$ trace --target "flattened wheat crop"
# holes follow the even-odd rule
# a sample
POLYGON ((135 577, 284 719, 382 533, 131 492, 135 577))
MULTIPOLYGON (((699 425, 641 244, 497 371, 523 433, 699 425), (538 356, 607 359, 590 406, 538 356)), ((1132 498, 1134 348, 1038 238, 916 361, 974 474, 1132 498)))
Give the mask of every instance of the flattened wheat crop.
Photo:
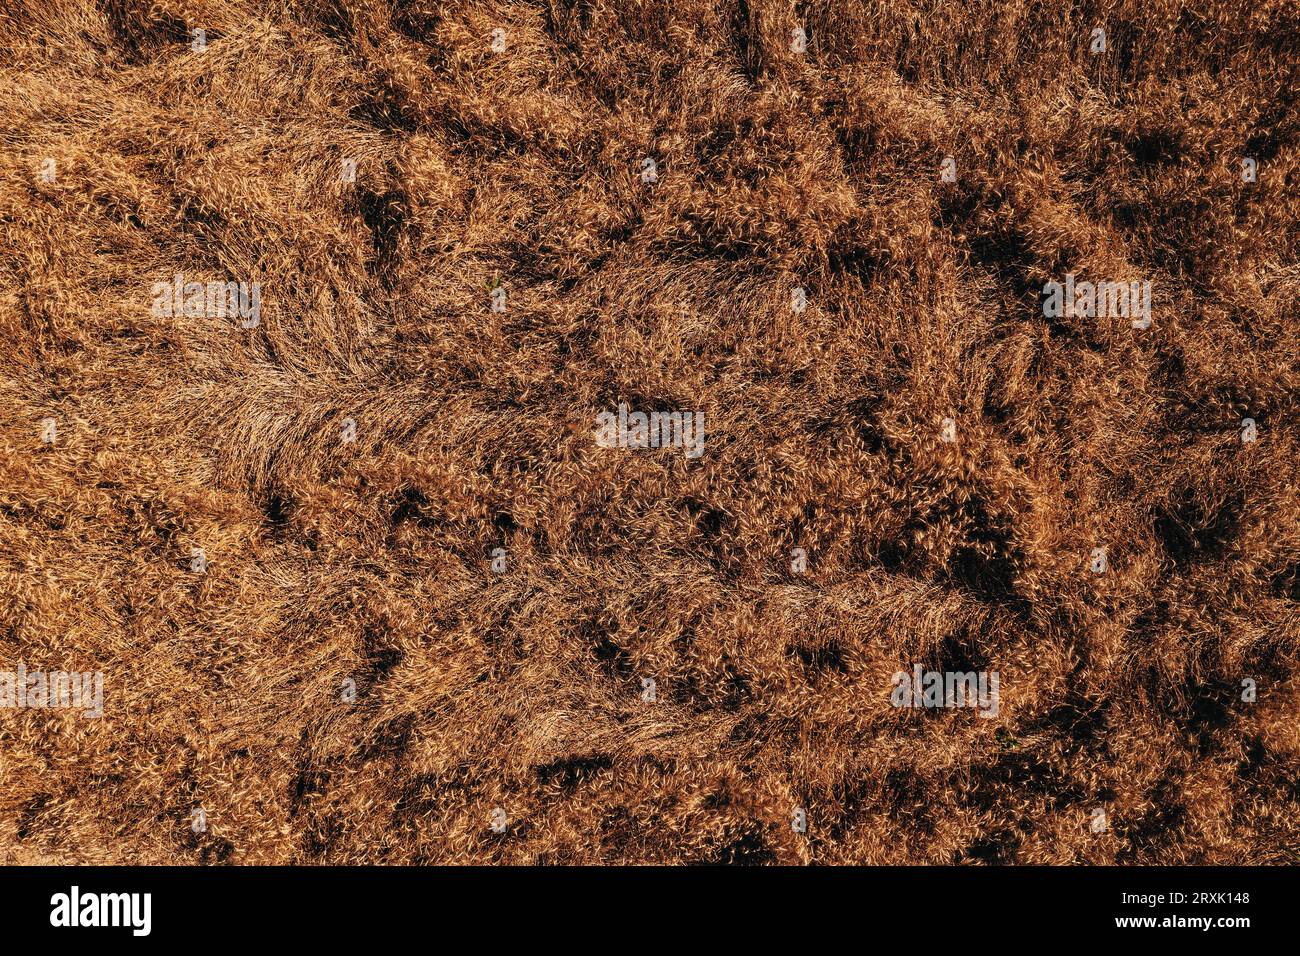
POLYGON ((427 0, 5 0, 0 10, 0 863, 1300 863, 1300 7, 1290 0, 1034 2, 1011 0, 571 0, 439 3, 427 0))

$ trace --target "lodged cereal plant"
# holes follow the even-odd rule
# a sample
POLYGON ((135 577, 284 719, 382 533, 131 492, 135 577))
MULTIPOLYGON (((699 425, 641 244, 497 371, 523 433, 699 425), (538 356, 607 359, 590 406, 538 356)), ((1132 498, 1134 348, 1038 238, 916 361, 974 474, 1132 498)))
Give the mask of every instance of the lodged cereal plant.
POLYGON ((416 863, 1137 864, 1300 863, 1300 7, 1288 0, 967 0, 493 0, 6 0, 0 8, 0 863, 416 863))

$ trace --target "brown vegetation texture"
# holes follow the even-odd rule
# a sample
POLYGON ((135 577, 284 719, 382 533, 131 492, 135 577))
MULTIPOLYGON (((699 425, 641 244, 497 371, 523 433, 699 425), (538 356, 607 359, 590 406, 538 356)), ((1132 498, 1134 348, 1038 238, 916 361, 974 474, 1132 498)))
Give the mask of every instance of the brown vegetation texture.
POLYGON ((0 863, 1053 864, 1293 863, 1300 861, 1299 122, 1300 6, 1289 0, 1091 2, 770 0, 459 2, 351 0, 4 0, 0 20, 0 668, 104 672, 104 717, 53 707, 0 709, 0 863), (595 416, 619 406, 704 412, 705 450, 600 448, 595 416), (892 707, 890 675, 914 667, 1000 674, 1000 710, 892 707), (1152 281, 1152 322, 1043 312, 1044 283, 1064 277, 1152 281), (261 322, 155 314, 153 284, 185 280, 260 282, 261 322), (1107 573, 1089 568, 1093 548, 1107 548, 1107 573))

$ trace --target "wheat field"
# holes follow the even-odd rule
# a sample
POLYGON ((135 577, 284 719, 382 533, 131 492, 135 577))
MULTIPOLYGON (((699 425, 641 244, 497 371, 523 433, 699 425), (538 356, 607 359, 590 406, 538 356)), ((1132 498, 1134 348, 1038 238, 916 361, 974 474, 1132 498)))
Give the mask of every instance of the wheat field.
POLYGON ((102 716, 0 681, 0 864, 1275 864, 1300 862, 1300 12, 1293 1, 745 0, 478 2, 346 0, 3 0, 0 40, 0 671, 101 674, 102 716), (897 706, 896 674, 994 674, 998 696, 980 706, 897 706), (1044 289, 1072 282, 1150 283, 1149 322, 1090 308, 1044 309, 1044 289), (599 415, 663 415, 662 448, 596 440, 599 415), (690 420, 700 445, 675 445, 690 420))

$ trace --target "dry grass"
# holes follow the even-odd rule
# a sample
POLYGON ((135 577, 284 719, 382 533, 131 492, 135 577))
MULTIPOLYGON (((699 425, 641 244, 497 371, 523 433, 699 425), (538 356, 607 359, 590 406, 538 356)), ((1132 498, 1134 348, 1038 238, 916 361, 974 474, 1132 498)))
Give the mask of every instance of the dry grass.
POLYGON ((1300 320, 1299 8, 1292 2, 716 2, 436 3, 426 0, 4 0, 0 24, 0 666, 104 671, 105 718, 53 710, 0 710, 0 862, 824 862, 1275 863, 1300 861, 1300 320), (1155 327, 1141 333, 1121 319, 1043 317, 1040 288, 1065 274, 1153 281, 1155 327), (617 405, 706 412, 706 454, 596 448, 593 416, 617 405), (1000 672, 1001 712, 894 710, 889 675, 912 666, 1000 672), (261 325, 151 315, 151 285, 174 275, 263 283, 261 325), (491 312, 486 287, 500 277, 509 309, 491 312), (1088 572, 1096 545, 1109 548, 1110 574, 1088 572), (1108 53, 1089 53, 1092 26, 1106 26, 1108 53), (787 48, 798 23, 810 34, 806 55, 787 48), (1258 158, 1258 182, 1242 182, 1240 157, 1258 158), (958 443, 939 442, 941 418, 958 421, 958 443), (658 183, 637 178, 642 156, 657 160, 658 183), (1244 415, 1259 422, 1255 444, 1237 438, 1244 415), (939 181, 943 156, 956 158, 958 183, 939 181), (341 158, 358 159, 357 182, 340 181, 341 158), (791 313, 792 287, 808 289, 808 310, 791 313), (791 573, 792 548, 807 550, 808 573, 791 573), (208 572, 190 571, 191 548, 205 549, 208 572), (1258 702, 1240 701, 1242 679, 1258 681, 1258 702), (641 678, 657 681, 658 702, 641 701, 641 678))

